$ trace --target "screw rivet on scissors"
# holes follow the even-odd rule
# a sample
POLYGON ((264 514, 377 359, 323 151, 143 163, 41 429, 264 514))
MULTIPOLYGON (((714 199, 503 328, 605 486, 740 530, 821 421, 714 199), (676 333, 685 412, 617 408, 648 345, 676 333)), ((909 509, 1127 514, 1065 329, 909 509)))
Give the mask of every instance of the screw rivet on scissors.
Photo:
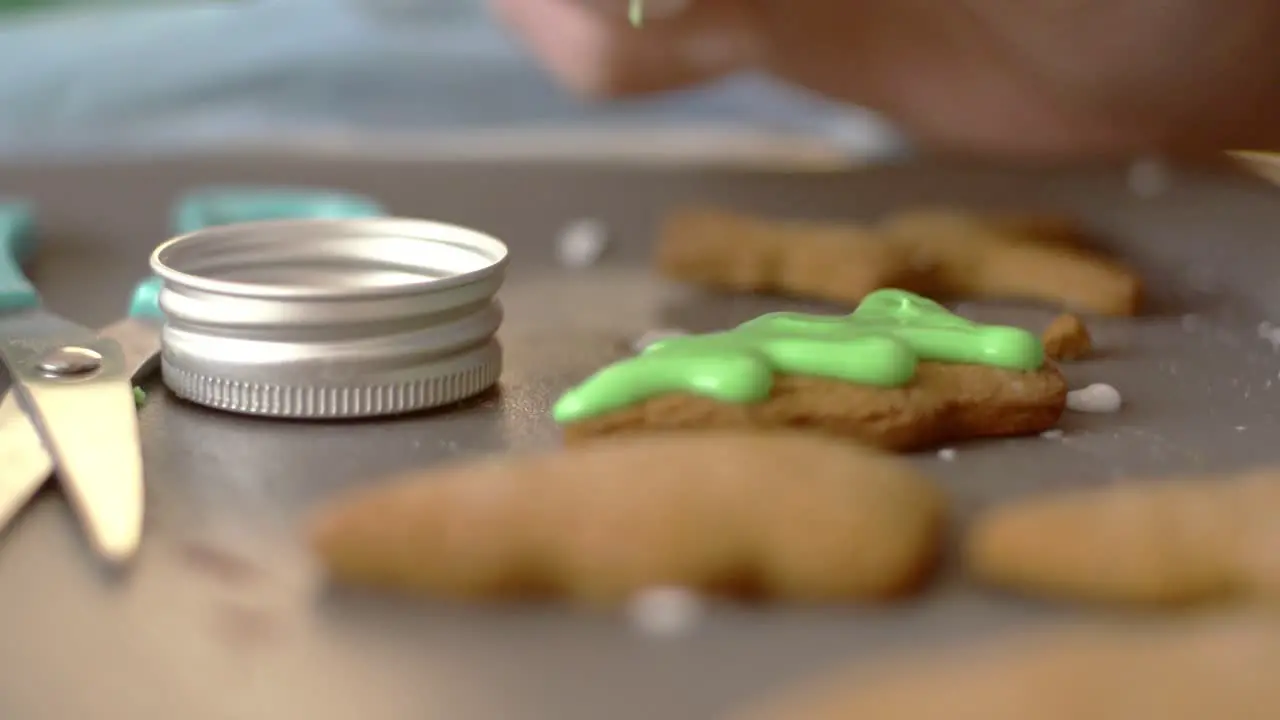
POLYGON ((103 356, 93 350, 74 346, 67 346, 50 351, 39 363, 38 367, 42 372, 56 376, 79 375, 97 370, 102 366, 103 356))

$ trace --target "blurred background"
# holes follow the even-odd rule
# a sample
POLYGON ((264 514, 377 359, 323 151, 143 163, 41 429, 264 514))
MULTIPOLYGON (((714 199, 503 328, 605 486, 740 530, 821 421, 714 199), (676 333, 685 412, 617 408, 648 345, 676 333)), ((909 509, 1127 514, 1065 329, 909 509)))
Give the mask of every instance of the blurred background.
POLYGON ((895 155, 906 150, 900 138, 874 116, 785 88, 758 77, 738 77, 695 92, 604 106, 585 104, 559 91, 489 17, 481 0, 0 0, 0 157, 39 156, 204 149, 232 144, 287 144, 330 148, 381 145, 432 147, 432 139, 463 132, 485 138, 559 133, 558 137, 633 137, 638 131, 707 149, 716 137, 740 151, 797 147, 857 157, 895 155))

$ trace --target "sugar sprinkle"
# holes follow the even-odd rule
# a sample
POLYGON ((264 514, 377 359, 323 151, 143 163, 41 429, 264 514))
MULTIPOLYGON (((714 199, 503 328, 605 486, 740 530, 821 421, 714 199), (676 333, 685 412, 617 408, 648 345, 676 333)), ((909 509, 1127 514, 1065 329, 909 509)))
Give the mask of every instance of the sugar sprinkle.
POLYGON ((659 637, 672 637, 688 634, 697 623, 703 613, 703 603, 697 594, 688 589, 680 587, 653 587, 639 592, 629 602, 627 610, 633 625, 644 634, 659 637))
POLYGON ((559 234, 557 244, 557 252, 560 263, 569 268, 579 269, 591 266, 597 263, 604 253, 608 245, 607 229, 602 221, 592 218, 581 218, 568 223, 559 234))
POLYGON ((1094 383, 1082 389, 1069 392, 1067 398, 1067 408, 1075 412, 1092 413, 1113 413, 1118 411, 1122 404, 1122 399, 1118 389, 1103 383, 1094 383))

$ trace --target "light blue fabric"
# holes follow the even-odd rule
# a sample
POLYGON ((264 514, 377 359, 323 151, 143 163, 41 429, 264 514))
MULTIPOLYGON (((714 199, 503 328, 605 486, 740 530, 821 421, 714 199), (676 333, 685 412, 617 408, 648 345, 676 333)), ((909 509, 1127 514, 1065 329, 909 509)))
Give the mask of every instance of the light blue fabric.
POLYGON ((692 120, 820 132, 842 125, 851 112, 755 78, 738 78, 709 89, 652 100, 604 106, 585 106, 561 94, 490 21, 477 0, 169 0, 161 5, 0 16, 0 155, 86 153, 124 149, 171 149, 308 129, 417 130, 577 123, 682 124, 692 120))

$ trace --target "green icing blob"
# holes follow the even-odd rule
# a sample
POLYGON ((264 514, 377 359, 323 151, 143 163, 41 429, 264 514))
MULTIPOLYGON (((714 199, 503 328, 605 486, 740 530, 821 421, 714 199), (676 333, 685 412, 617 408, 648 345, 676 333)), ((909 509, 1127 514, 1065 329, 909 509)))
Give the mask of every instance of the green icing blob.
POLYGON ((555 421, 565 424, 582 421, 669 393, 691 393, 730 403, 756 403, 769 397, 775 374, 810 375, 877 387, 899 387, 912 381, 918 360, 984 365, 1026 372, 1040 368, 1044 360, 1043 346, 1036 335, 1016 327, 981 325, 955 315, 939 304, 903 290, 885 289, 869 294, 850 316, 825 316, 783 312, 766 314, 726 332, 670 338, 651 345, 639 355, 608 366, 562 396, 553 409, 555 421))
POLYGON ((630 0, 628 12, 630 22, 635 27, 640 27, 643 23, 643 0, 630 0))
POLYGON ((145 391, 138 386, 133 387, 133 392, 136 406, 140 408, 145 404, 147 397, 145 391))

